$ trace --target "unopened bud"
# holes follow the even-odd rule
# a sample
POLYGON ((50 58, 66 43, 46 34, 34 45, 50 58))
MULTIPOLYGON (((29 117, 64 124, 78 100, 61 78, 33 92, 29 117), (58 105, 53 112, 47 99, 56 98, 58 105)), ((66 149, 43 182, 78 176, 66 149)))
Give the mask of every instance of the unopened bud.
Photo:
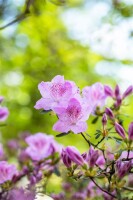
POLYGON ((128 87, 123 94, 123 98, 122 96, 123 99, 127 97, 128 96, 133 93, 133 86, 132 85, 128 87))
POLYGON ((106 115, 111 119, 115 118, 114 117, 114 115, 111 109, 110 108, 106 108, 105 111, 106 115))
POLYGON ((118 134, 119 134, 124 140, 126 136, 125 137, 125 132, 122 126, 116 122, 115 123, 115 129, 118 134))
POLYGON ((120 89, 118 85, 116 85, 115 89, 115 93, 114 91, 115 95, 116 99, 119 95, 120 97, 120 89))
POLYGON ((104 127, 107 123, 107 117, 106 113, 104 113, 102 119, 102 123, 104 127))
POLYGON ((113 97, 113 92, 112 88, 107 85, 104 86, 104 91, 107 96, 109 96, 113 97))
POLYGON ((129 140, 133 140, 133 122, 131 122, 128 129, 128 134, 129 140))

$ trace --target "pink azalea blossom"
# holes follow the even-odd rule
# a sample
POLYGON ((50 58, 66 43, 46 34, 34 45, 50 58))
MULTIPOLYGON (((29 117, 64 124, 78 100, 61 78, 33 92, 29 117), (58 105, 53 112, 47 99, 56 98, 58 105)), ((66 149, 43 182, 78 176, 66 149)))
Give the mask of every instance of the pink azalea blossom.
POLYGON ((57 113, 59 120, 54 124, 53 129, 53 130, 61 132, 66 132, 71 131, 76 134, 82 132, 86 131, 87 129, 87 125, 86 120, 87 120, 89 116, 89 112, 88 111, 80 99, 72 98, 68 103, 67 109, 63 107, 55 108, 55 112, 57 113))
POLYGON ((16 166, 12 164, 9 164, 5 161, 1 161, 0 164, 0 184, 4 183, 4 182, 12 180, 12 179, 17 173, 16 166))
POLYGON ((91 105, 92 111, 93 112, 94 112, 97 106, 98 107, 103 107, 105 105, 105 101, 107 97, 107 95, 105 95, 104 86, 100 83, 96 83, 91 86, 90 87, 88 86, 84 88, 83 89, 82 91, 83 97, 88 105, 89 105, 89 108, 91 105))
POLYGON ((70 81, 65 81, 63 76, 58 75, 54 77, 51 82, 41 82, 38 86, 38 88, 42 96, 42 98, 38 101, 36 103, 35 108, 38 109, 50 110, 54 110, 54 107, 60 106, 64 105, 63 106, 67 105, 69 99, 73 97, 78 93, 79 93, 79 91, 77 87, 74 82, 70 81))
POLYGON ((55 152, 59 152, 60 151, 60 147, 54 140, 52 136, 49 136, 45 134, 41 133, 37 133, 37 134, 29 136, 25 139, 26 143, 29 145, 26 150, 26 153, 30 156, 32 160, 37 161, 39 161, 47 157, 55 152))
POLYGON ((30 190, 21 188, 17 188, 10 190, 8 196, 8 200, 19 200, 17 199, 22 200, 35 200, 35 191, 34 190, 30 190))
POLYGON ((5 121, 7 118, 9 114, 9 112, 7 108, 5 107, 0 107, 0 121, 5 121))

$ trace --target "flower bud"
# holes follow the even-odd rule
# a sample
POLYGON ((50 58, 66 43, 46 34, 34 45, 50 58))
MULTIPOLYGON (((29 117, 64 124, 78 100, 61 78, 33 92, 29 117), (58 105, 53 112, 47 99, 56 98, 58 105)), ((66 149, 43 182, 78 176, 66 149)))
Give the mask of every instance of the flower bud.
POLYGON ((93 150, 95 149, 91 146, 89 151, 88 158, 89 162, 89 166, 92 167, 94 166, 99 156, 98 150, 93 150))
POLYGON ((71 167, 72 162, 71 161, 71 160, 66 153, 64 149, 63 148, 61 155, 62 160, 65 165, 67 168, 71 167))
POLYGON ((104 91, 107 96, 109 96, 113 97, 113 90, 111 89, 112 88, 107 85, 104 86, 104 91))
POLYGON ((104 127, 107 123, 107 117, 106 113, 104 113, 102 119, 102 123, 104 127))
POLYGON ((123 178, 128 172, 130 170, 132 163, 131 165, 131 161, 121 162, 123 161, 118 160, 116 164, 117 173, 119 178, 123 178))
POLYGON ((66 152, 69 157, 72 161, 78 165, 83 165, 84 164, 84 160, 82 156, 81 156, 79 152, 76 148, 72 146, 68 146, 66 149, 66 152))
POLYGON ((125 91, 123 94, 122 98, 124 99, 125 98, 131 94, 132 92, 133 94, 133 86, 131 84, 125 91))
POLYGON ((114 93, 115 93, 115 94, 116 99, 119 95, 120 97, 120 89, 118 85, 116 85, 114 93))
POLYGON ((128 129, 128 134, 129 140, 133 140, 133 122, 131 122, 128 129))
POLYGON ((115 118, 114 117, 114 115, 111 109, 110 108, 106 108, 105 111, 106 115, 111 119, 115 118))
POLYGON ((124 140, 126 136, 125 137, 125 132, 122 126, 116 122, 115 123, 115 129, 118 134, 119 134, 124 140))
POLYGON ((120 107, 122 103, 122 98, 119 96, 118 96, 114 105, 115 105, 116 108, 120 107))

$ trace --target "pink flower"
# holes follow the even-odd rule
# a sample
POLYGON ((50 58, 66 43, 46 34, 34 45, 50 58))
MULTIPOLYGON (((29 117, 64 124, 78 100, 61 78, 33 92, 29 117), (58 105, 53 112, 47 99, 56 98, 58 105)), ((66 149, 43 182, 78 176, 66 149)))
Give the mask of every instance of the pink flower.
POLYGON ((89 113, 88 111, 80 99, 72 98, 68 103, 67 109, 63 107, 55 108, 55 112, 57 113, 59 120, 54 124, 53 129, 53 130, 61 132, 66 132, 71 131, 76 134, 82 132, 86 131, 87 127, 87 123, 85 121, 88 119, 89 113))
POLYGON ((64 105, 63 106, 67 105, 69 99, 73 97, 78 93, 78 89, 74 82, 69 81, 65 81, 63 76, 58 75, 54 77, 51 82, 41 82, 38 86, 38 88, 42 96, 42 98, 38 101, 37 102, 35 106, 36 109, 53 110, 54 110, 54 107, 60 106, 64 105))
POLYGON ((8 200, 19 200, 17 199, 22 200, 35 200, 35 191, 34 190, 30 190, 21 188, 15 188, 11 190, 10 189, 8 196, 8 200))
POLYGON ((105 94, 104 87, 101 83, 96 83, 91 86, 89 88, 88 86, 84 88, 83 89, 82 91, 83 97, 88 105, 92 107, 92 112, 94 112, 97 106, 98 107, 103 107, 105 104, 105 102, 107 95, 105 94))
POLYGON ((0 184, 4 183, 4 182, 12 180, 12 179, 17 173, 16 166, 12 164, 9 164, 5 161, 1 161, 0 164, 0 184))
POLYGON ((42 133, 37 133, 37 134, 29 136, 25 139, 26 143, 30 146, 28 148, 27 146, 26 152, 31 158, 31 159, 35 161, 39 161, 45 158, 54 153, 59 151, 60 146, 55 142, 52 136, 49 136, 42 133))
POLYGON ((5 107, 0 107, 0 121, 5 121, 7 118, 9 114, 9 112, 7 108, 5 107))

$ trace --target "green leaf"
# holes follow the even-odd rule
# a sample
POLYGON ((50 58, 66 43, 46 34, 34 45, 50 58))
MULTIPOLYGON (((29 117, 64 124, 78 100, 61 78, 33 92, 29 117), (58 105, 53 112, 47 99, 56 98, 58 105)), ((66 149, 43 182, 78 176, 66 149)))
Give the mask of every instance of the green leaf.
POLYGON ((55 136, 58 137, 62 137, 67 135, 71 133, 69 132, 65 133, 64 131, 63 133, 61 133, 55 136))
POLYGON ((95 138, 96 139, 98 139, 99 138, 101 134, 97 134, 95 138))
POLYGON ((53 111, 51 110, 43 110, 39 113, 43 114, 53 111))
POLYGON ((95 117, 92 121, 91 123, 94 124, 97 122, 99 117, 95 117))

